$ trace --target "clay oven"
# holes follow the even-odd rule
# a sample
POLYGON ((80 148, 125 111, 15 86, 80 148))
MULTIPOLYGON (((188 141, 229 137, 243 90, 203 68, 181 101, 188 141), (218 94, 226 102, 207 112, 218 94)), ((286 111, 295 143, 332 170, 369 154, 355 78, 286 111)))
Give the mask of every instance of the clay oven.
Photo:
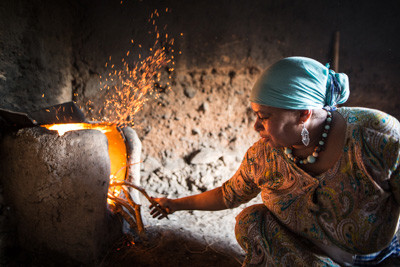
MULTIPOLYGON (((108 207, 114 203, 108 199, 110 179, 123 180, 138 180, 139 168, 140 155, 141 144, 134 130, 128 126, 122 130, 114 125, 107 124, 81 123, 74 126, 79 126, 79 130, 68 131, 64 133, 55 131, 49 126, 45 127, 33 126, 11 131, 4 136, 0 142, 1 160, 0 164, 2 181, 6 199, 14 212, 17 230, 18 242, 21 247, 30 251, 39 253, 50 252, 66 256, 83 263, 93 262, 106 247, 121 236, 122 230, 121 220, 116 217, 108 207)), ((62 124, 70 126, 75 124, 62 124)))

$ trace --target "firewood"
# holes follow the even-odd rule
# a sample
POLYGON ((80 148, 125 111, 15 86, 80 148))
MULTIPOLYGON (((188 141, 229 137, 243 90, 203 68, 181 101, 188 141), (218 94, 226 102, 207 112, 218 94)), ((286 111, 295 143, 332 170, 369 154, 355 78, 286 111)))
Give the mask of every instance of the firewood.
POLYGON ((134 214, 131 215, 135 215, 137 227, 138 229, 139 235, 145 235, 143 222, 141 217, 140 208, 141 206, 135 203, 127 190, 123 187, 121 187, 129 203, 134 209, 134 214))
POLYGON ((143 194, 154 207, 158 210, 168 219, 168 212, 155 201, 154 200, 152 197, 150 197, 144 189, 138 186, 126 181, 114 181, 109 185, 112 186, 128 186, 133 188, 137 190, 143 194))
POLYGON ((129 224, 132 230, 138 231, 137 222, 131 217, 134 216, 135 212, 133 208, 130 206, 128 202, 121 198, 113 196, 114 195, 108 194, 108 198, 109 198, 117 204, 115 205, 119 205, 120 207, 120 209, 116 207, 117 210, 124 218, 129 224), (126 208, 128 212, 124 211, 122 207, 126 208), (131 214, 132 215, 130 216, 129 214, 131 214))
POLYGON ((116 214, 120 214, 128 223, 129 224, 131 229, 134 230, 136 229, 136 224, 131 216, 124 210, 120 204, 116 203, 115 206, 115 212, 116 214))

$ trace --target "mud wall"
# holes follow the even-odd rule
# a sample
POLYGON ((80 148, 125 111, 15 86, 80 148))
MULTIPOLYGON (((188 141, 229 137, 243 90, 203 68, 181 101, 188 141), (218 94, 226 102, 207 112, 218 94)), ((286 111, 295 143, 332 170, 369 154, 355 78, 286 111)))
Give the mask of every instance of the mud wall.
POLYGON ((41 107, 71 100, 71 60, 72 53, 71 44, 73 20, 74 15, 70 4, 65 1, 16 1, 6 0, 0 2, 0 107, 21 111, 34 110, 41 107))

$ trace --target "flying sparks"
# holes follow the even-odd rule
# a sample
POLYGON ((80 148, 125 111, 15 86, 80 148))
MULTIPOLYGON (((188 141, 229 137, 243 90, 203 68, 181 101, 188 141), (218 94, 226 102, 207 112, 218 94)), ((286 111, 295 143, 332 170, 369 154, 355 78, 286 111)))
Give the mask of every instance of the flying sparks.
MULTIPOLYGON (((169 82, 174 68, 171 66, 175 65, 174 58, 174 39, 170 38, 168 34, 160 34, 156 21, 159 16, 159 12, 156 9, 151 15, 148 21, 154 26, 154 31, 150 32, 155 37, 155 41, 152 47, 147 50, 140 44, 136 46, 139 50, 136 62, 129 59, 133 52, 129 49, 126 53, 126 58, 122 58, 121 62, 122 66, 119 67, 111 62, 111 55, 105 66, 110 70, 106 75, 100 77, 101 91, 105 92, 104 102, 102 106, 96 109, 89 103, 87 103, 88 110, 91 110, 93 115, 92 120, 112 123, 121 126, 134 126, 133 118, 143 107, 146 102, 151 99, 157 99, 161 91, 171 90, 171 82, 169 82)), ((135 41, 129 40, 133 48, 135 47, 135 41)))

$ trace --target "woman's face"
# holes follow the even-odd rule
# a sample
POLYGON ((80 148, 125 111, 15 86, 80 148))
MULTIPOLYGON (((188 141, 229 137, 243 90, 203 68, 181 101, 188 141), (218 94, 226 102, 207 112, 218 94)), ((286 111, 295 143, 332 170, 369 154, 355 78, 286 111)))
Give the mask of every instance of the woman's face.
POLYGON ((288 110, 266 106, 254 103, 251 103, 251 106, 257 117, 256 121, 254 125, 254 129, 258 132, 265 142, 267 142, 273 147, 287 147, 299 144, 301 144, 301 140, 300 131, 301 133, 300 113, 297 111, 288 110))

